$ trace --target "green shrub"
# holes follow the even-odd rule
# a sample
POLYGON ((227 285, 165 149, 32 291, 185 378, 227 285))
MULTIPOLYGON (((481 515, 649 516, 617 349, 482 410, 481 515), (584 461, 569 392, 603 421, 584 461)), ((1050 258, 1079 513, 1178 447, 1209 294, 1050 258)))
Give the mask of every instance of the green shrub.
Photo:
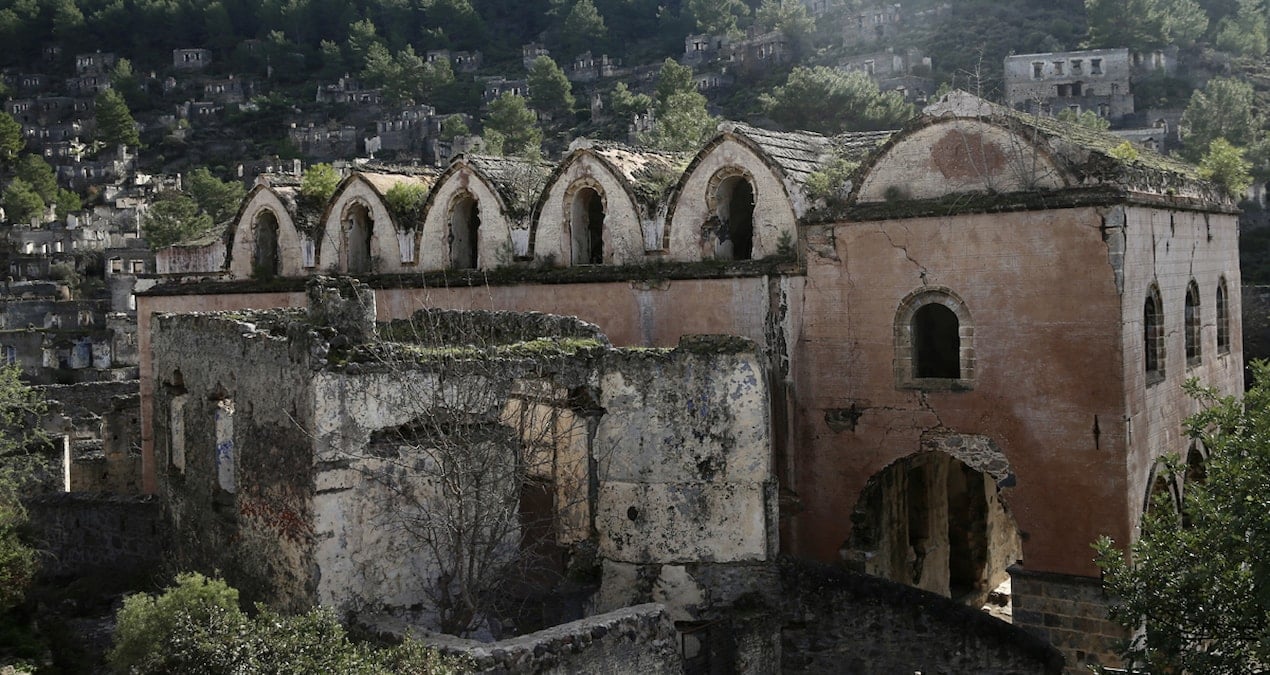
POLYGON ((318 608, 301 615, 285 616, 258 605, 255 618, 249 617, 238 608, 238 592, 224 582, 194 573, 178 576, 177 584, 156 597, 143 594, 128 596, 118 614, 114 648, 109 656, 111 666, 119 672, 224 675, 337 673, 447 675, 464 672, 460 661, 441 658, 432 650, 409 640, 390 648, 352 642, 330 608, 318 608))

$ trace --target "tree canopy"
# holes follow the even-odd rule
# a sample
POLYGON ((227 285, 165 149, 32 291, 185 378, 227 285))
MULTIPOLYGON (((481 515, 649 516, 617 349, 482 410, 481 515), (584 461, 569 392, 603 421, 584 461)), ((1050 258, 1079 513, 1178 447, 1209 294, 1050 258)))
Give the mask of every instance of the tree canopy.
POLYGON ((28 586, 33 582, 38 566, 37 553, 23 534, 27 516, 19 498, 41 464, 39 455, 30 452, 33 445, 43 441, 43 436, 33 422, 43 411, 43 400, 21 381, 21 368, 16 364, 0 364, 0 614, 20 602, 28 586))
POLYGON ((107 89, 99 94, 96 100, 97 137, 108 146, 126 145, 135 147, 141 145, 136 123, 122 96, 112 89, 107 89))
POLYGON ((1143 50, 1173 45, 1189 45, 1202 36, 1208 27, 1209 19, 1203 7, 1193 0, 1085 0, 1086 13, 1089 29, 1088 43, 1093 47, 1127 47, 1133 50, 1143 50))
POLYGON ((859 71, 845 72, 825 67, 794 67, 785 84, 777 87, 760 99, 766 113, 785 128, 809 130, 827 134, 835 134, 847 131, 874 130, 896 127, 914 115, 915 111, 898 92, 880 92, 876 83, 864 73, 859 71))
MULTIPOLYGON (((1105 589, 1122 601, 1113 607, 1113 618, 1134 633, 1145 624, 1145 633, 1129 645, 1127 659, 1138 664, 1139 672, 1185 672, 1230 675, 1262 671, 1270 655, 1270 559, 1264 554, 1270 547, 1270 437, 1270 369, 1265 362, 1253 362, 1254 385, 1240 399, 1222 396, 1191 381, 1186 387, 1206 408, 1187 422, 1188 433, 1208 450, 1201 470, 1191 469, 1183 484, 1181 514, 1168 503, 1157 503, 1144 518, 1141 537, 1129 548, 1129 558, 1106 537, 1097 543, 1098 563, 1103 570, 1105 589)), ((1182 468, 1176 457, 1168 463, 1173 478, 1182 468)))
POLYGON ((164 195, 152 204, 143 217, 141 228, 145 239, 151 248, 155 250, 195 238, 210 231, 214 225, 212 218, 200 210, 196 201, 192 198, 178 193, 164 195))
POLYGON ((1196 159, 1208 150, 1213 140, 1222 137, 1237 147, 1247 147, 1256 142, 1261 125, 1261 120, 1254 110, 1254 92, 1250 85, 1242 81, 1229 78, 1213 78, 1203 90, 1195 90, 1183 115, 1182 124, 1186 132, 1184 139, 1185 151, 1189 158, 1196 159))
POLYGON ((185 179, 185 188, 201 209, 210 216, 213 222, 220 223, 232 218, 236 213, 245 192, 243 185, 236 181, 223 181, 217 178, 204 166, 190 172, 185 179))
POLYGON ((655 122, 652 132, 640 140, 645 143, 664 150, 681 151, 693 149, 715 130, 718 121, 707 111, 705 97, 697 91, 693 83, 691 69, 669 58, 664 61, 659 73, 654 104, 655 122))
POLYGON ((565 115, 571 112, 575 102, 572 92, 572 86, 562 70, 550 56, 543 55, 536 58, 531 64, 527 78, 529 93, 528 103, 536 110, 553 115, 565 115))
POLYGON ((542 134, 535 124, 537 118, 527 105, 523 97, 507 92, 490 103, 489 112, 485 120, 485 138, 491 150, 504 154, 532 157, 537 157, 541 151, 542 134))

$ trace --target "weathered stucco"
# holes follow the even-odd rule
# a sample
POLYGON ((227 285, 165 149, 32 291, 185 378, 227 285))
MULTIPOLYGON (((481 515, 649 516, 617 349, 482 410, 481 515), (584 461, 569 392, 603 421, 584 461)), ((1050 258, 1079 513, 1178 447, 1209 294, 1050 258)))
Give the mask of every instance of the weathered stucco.
POLYGON ((301 276, 309 271, 303 265, 304 259, 301 247, 300 237, 290 212, 275 190, 267 186, 259 185, 249 192, 235 222, 228 263, 231 278, 240 279, 251 278, 253 274, 253 261, 257 246, 257 225, 263 217, 271 216, 277 219, 279 276, 301 276))

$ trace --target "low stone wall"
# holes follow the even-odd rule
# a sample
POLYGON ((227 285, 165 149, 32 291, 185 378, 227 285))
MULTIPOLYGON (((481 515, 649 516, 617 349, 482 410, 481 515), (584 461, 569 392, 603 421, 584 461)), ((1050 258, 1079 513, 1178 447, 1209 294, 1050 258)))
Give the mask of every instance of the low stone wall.
POLYGON ((1032 634, 974 609, 922 590, 820 564, 783 558, 780 564, 786 617, 781 646, 783 673, 976 673, 981 675, 1034 673, 1050 675, 1063 672, 1063 659, 1059 652, 1032 634))
POLYGON ((168 533, 162 505, 156 496, 128 496, 70 493, 60 493, 31 498, 26 503, 32 529, 40 535, 39 548, 43 551, 41 575, 50 579, 103 572, 118 576, 127 576, 147 573, 157 566, 165 551, 168 533))
POLYGON ((563 675, 603 673, 607 675, 665 675, 682 673, 677 634, 663 606, 659 604, 643 604, 601 614, 519 637, 492 643, 483 643, 444 636, 429 637, 423 641, 446 654, 465 656, 471 659, 476 673, 531 673, 547 675, 563 675))
POLYGON ((519 312, 501 311, 425 309, 416 312, 409 320, 393 320, 381 329, 381 338, 398 341, 442 345, 491 345, 510 344, 545 337, 591 339, 606 345, 610 342, 597 326, 575 317, 554 315, 537 312, 519 312))

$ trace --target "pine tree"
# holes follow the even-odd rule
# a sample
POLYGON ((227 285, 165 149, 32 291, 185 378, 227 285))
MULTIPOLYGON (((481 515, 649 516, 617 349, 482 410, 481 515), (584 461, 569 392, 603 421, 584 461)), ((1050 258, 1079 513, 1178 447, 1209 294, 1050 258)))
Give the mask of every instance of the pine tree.
POLYGON ((109 146, 140 146, 140 141, 136 123, 127 105, 120 94, 113 90, 107 89, 97 96, 96 105, 97 137, 109 146))

